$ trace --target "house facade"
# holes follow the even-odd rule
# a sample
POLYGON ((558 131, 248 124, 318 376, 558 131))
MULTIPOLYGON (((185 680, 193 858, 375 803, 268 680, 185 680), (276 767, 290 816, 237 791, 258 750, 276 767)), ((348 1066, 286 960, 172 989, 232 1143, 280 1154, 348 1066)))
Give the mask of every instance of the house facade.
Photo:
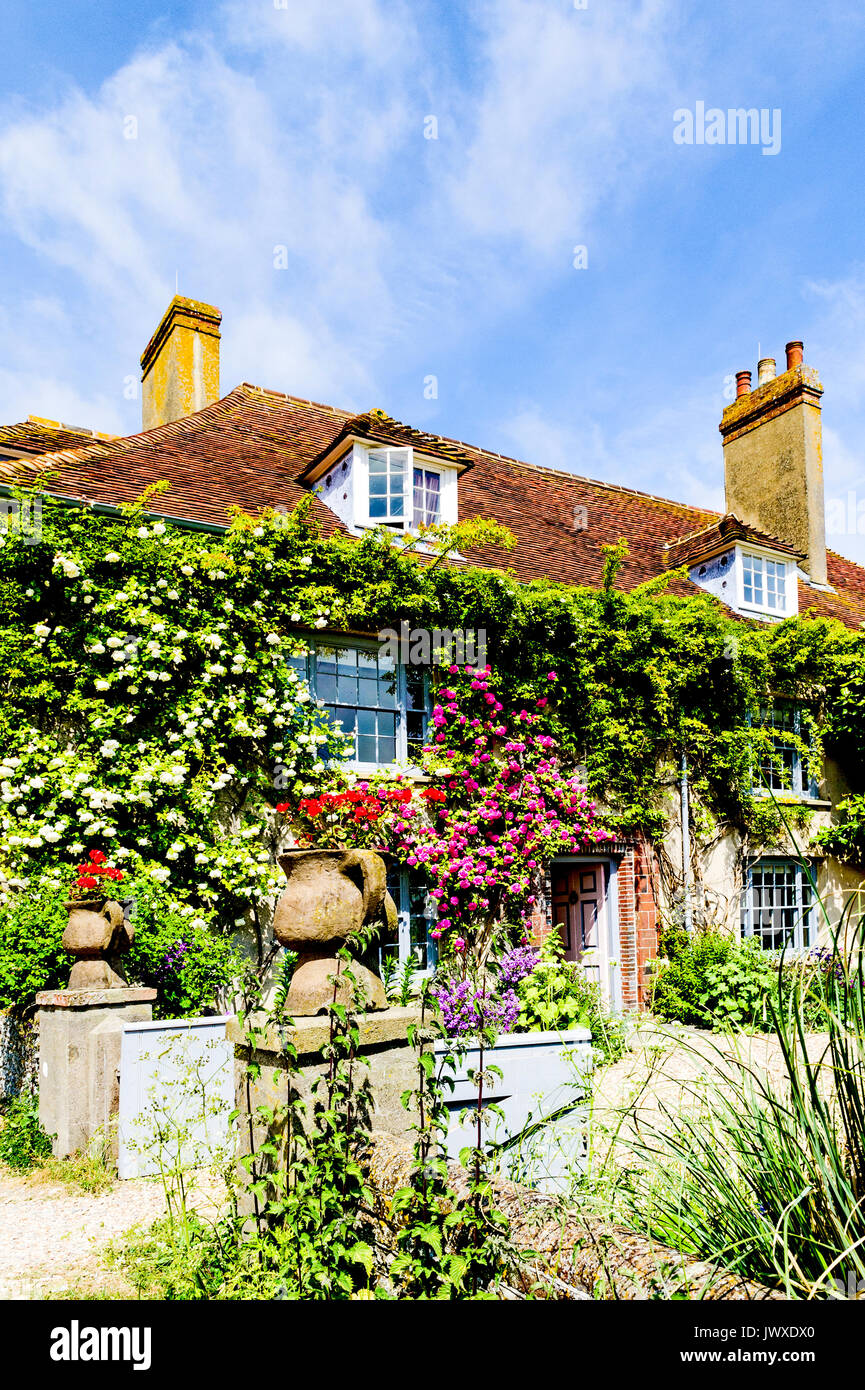
MULTIPOLYGON (((99 435, 36 417, 0 429, 0 485, 49 472, 48 492, 63 502, 110 515, 161 479, 171 487, 152 502, 154 514, 183 527, 218 534, 230 524, 229 508, 290 510, 307 495, 323 532, 359 537, 375 526, 405 535, 424 525, 482 515, 508 526, 518 540, 509 564, 519 578, 595 587, 602 581, 604 546, 624 536, 630 544, 619 579, 626 589, 673 569, 688 575, 671 579, 672 592, 707 591, 745 622, 775 623, 805 611, 859 628, 865 620, 865 570, 826 549, 820 432, 822 387, 799 342, 788 343, 785 370, 763 358, 753 390, 750 373, 739 373, 736 398, 722 415, 727 512, 722 516, 651 495, 627 484, 614 485, 530 464, 410 427, 377 410, 357 414, 244 383, 219 396, 220 313, 214 307, 175 296, 142 356, 143 431, 123 438, 99 435)), ((675 911, 686 923, 711 919, 775 949, 786 943, 803 952, 818 944, 812 880, 790 844, 751 847, 732 831, 697 847, 690 825, 688 771, 684 761, 668 809, 666 836, 657 846, 636 838, 605 846, 604 854, 564 857, 547 866, 543 900, 537 907, 536 930, 560 932, 568 959, 583 960, 617 1008, 636 1009, 646 1000, 648 962, 657 954, 659 920, 675 911)), ((324 631, 309 636, 302 674, 334 720, 352 738, 358 771, 412 765, 424 740, 430 693, 426 669, 394 658, 379 634, 324 631)), ((813 812, 815 825, 828 823, 847 786, 843 769, 826 762, 819 777, 802 760, 803 712, 792 703, 768 713, 779 757, 755 772, 755 788, 813 812)), ((393 874, 392 889, 400 914, 399 936, 387 948, 427 969, 434 962, 430 905, 423 883, 404 870, 393 874)), ((837 860, 814 855, 811 868, 818 890, 836 910, 860 877, 837 860)), ((473 565, 499 565, 498 553, 483 547, 460 558, 473 565)))

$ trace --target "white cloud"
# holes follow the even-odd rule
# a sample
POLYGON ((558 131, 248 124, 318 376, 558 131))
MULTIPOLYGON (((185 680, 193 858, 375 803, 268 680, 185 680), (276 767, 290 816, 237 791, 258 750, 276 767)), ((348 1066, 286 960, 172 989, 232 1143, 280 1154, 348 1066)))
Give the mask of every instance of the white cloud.
POLYGON ((483 235, 516 237, 536 252, 547 252, 569 240, 582 242, 591 218, 601 201, 625 181, 633 193, 658 155, 646 153, 645 126, 657 119, 658 94, 667 80, 666 18, 672 7, 663 0, 632 0, 624 5, 594 4, 583 10, 542 0, 491 0, 476 7, 483 43, 471 144, 450 189, 453 203, 472 229, 483 235))

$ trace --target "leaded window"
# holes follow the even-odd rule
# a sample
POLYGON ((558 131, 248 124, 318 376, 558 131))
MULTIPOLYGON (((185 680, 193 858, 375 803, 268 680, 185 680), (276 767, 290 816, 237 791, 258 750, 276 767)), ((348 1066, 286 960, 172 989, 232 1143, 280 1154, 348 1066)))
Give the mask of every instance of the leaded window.
POLYGON ((762 858, 747 864, 742 894, 741 913, 742 935, 756 937, 766 951, 792 950, 797 951, 807 949, 812 945, 813 894, 808 870, 798 861, 776 858, 762 858))

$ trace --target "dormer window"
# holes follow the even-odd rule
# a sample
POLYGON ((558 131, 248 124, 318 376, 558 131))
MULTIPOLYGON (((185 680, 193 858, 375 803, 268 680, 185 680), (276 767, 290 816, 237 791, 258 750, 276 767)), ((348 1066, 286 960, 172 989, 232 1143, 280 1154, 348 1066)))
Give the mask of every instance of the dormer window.
POLYGON ((417 442, 384 441, 346 432, 302 474, 302 478, 355 536, 370 527, 386 527, 397 532, 415 532, 436 524, 454 525, 459 517, 459 478, 472 464, 470 460, 457 456, 449 443, 391 423, 405 433, 419 436, 417 442))
POLYGON ((742 605, 753 607, 783 616, 786 612, 787 562, 778 560, 773 560, 742 551, 742 605))
POLYGON ((415 462, 413 448, 375 448, 367 450, 369 524, 386 525, 398 530, 415 529, 440 522, 442 513, 442 470, 415 462))
POLYGON ((735 612, 747 617, 779 622, 798 613, 797 560, 803 558, 783 541, 758 531, 730 513, 720 520, 666 546, 666 563, 672 566, 687 564, 690 578, 696 585, 719 598, 735 612))

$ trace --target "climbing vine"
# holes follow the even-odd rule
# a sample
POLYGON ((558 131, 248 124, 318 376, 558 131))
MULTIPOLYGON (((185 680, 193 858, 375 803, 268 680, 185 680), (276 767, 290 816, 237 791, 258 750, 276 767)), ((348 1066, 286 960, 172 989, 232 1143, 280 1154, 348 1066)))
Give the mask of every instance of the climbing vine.
MULTIPOLYGON (((767 751, 761 713, 778 698, 800 700, 814 719, 805 754, 817 761, 824 749, 851 773, 865 766, 865 637, 832 620, 802 617, 771 626, 737 622, 710 595, 670 593, 666 576, 625 593, 615 586, 624 546, 610 548, 603 585, 594 591, 542 579, 522 584, 508 568, 505 547, 500 569, 448 562, 455 549, 511 543, 503 528, 477 521, 405 547, 372 531, 359 539, 318 534, 306 502, 289 514, 237 515, 224 535, 182 529, 154 516, 156 488, 115 517, 43 498, 41 539, 0 532, 0 903, 8 906, 36 884, 63 885, 86 848, 99 847, 133 880, 157 886, 171 920, 186 921, 190 933, 247 930, 265 956, 270 908, 280 885, 274 857, 287 831, 275 805, 314 795, 328 760, 339 757, 343 746, 292 663, 317 632, 377 632, 406 619, 412 628, 483 630, 500 700, 518 709, 554 669, 558 680, 538 724, 621 830, 661 835, 683 752, 687 753, 695 829, 702 834, 754 825, 753 768, 767 751)), ((835 833, 834 851, 862 860, 864 807, 862 784, 852 786, 844 832, 835 833)))

